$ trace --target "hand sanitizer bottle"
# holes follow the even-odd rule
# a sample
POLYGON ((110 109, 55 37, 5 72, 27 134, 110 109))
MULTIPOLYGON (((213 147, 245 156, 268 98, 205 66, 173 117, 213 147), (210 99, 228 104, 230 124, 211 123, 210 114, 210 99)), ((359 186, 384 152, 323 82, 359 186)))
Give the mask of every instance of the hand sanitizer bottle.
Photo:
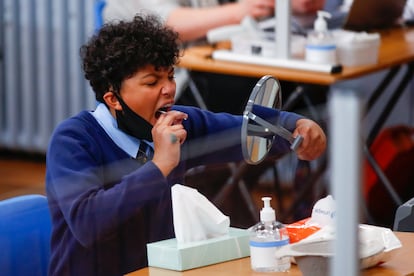
POLYGON ((250 232, 250 250, 251 266, 254 271, 261 272, 280 272, 289 270, 290 266, 290 258, 289 256, 281 258, 280 259, 275 257, 275 252, 281 247, 289 244, 289 238, 287 230, 283 224, 277 221, 274 209, 270 205, 271 197, 263 197, 264 206, 260 212, 260 222, 249 228, 250 232))
POLYGON ((337 57, 336 44, 334 39, 330 31, 328 30, 327 25, 325 18, 329 18, 331 17, 330 13, 323 11, 317 11, 317 18, 314 23, 314 30, 307 34, 307 40, 305 48, 305 57, 306 61, 313 63, 324 64, 337 64, 337 57))

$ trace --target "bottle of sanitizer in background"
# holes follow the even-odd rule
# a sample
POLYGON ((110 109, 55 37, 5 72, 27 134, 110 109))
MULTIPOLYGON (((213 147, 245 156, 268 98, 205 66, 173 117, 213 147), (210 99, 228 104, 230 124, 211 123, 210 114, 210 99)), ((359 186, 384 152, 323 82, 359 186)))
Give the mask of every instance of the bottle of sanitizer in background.
POLYGON ((306 61, 313 63, 324 64, 337 64, 337 49, 335 40, 332 34, 328 29, 326 19, 331 17, 330 13, 323 11, 317 11, 317 18, 314 23, 314 29, 308 33, 307 38, 305 49, 305 57, 306 61))
POLYGON ((264 206, 260 212, 260 222, 249 228, 250 232, 250 250, 251 266, 254 271, 263 272, 278 272, 290 270, 290 257, 286 257, 278 259, 275 256, 275 252, 281 247, 289 244, 289 238, 287 230, 283 224, 277 221, 274 209, 270 205, 271 197, 263 197, 264 206))

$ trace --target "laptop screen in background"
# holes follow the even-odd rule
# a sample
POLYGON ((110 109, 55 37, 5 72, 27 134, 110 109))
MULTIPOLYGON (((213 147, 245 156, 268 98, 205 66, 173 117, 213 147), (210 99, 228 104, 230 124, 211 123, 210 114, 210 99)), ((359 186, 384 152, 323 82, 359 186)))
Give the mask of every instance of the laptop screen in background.
POLYGON ((356 31, 365 31, 383 29, 397 26, 401 24, 402 16, 406 0, 354 0, 349 11, 347 18, 343 27, 344 29, 356 31))

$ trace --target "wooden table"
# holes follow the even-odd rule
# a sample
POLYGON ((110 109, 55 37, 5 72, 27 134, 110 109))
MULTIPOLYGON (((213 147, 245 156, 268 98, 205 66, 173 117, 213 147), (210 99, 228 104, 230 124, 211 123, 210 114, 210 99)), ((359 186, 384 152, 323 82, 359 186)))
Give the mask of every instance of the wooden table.
MULTIPOLYGON (((127 276, 142 276, 146 275, 157 276, 212 276, 221 275, 244 276, 267 275, 276 275, 297 276, 302 274, 297 266, 293 265, 288 273, 260 273, 252 271, 250 265, 250 258, 244 258, 208 266, 181 272, 157 268, 149 267, 127 274, 127 276)), ((396 232, 397 237, 399 238, 403 246, 395 251, 392 259, 382 265, 363 270, 361 274, 364 275, 386 275, 390 276, 405 275, 414 275, 414 233, 396 232)))
POLYGON ((181 59, 179 66, 195 71, 254 77, 259 77, 270 74, 276 77, 280 80, 305 83, 325 85, 329 85, 342 80, 352 79, 372 73, 387 69, 414 61, 414 28, 397 28, 388 30, 381 31, 381 42, 379 50, 378 63, 374 65, 348 67, 344 66, 342 72, 334 74, 297 70, 267 66, 217 60, 211 58, 212 52, 216 49, 229 47, 228 43, 221 44, 214 48, 209 45, 191 47, 185 50, 184 55, 181 59))

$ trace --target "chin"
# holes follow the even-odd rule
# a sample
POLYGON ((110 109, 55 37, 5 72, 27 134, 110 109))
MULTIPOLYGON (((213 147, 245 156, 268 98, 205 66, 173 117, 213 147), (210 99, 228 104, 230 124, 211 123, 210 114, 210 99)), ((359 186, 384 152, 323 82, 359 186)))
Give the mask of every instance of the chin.
POLYGON ((158 119, 154 117, 152 119, 148 121, 153 127, 156 123, 158 119))

